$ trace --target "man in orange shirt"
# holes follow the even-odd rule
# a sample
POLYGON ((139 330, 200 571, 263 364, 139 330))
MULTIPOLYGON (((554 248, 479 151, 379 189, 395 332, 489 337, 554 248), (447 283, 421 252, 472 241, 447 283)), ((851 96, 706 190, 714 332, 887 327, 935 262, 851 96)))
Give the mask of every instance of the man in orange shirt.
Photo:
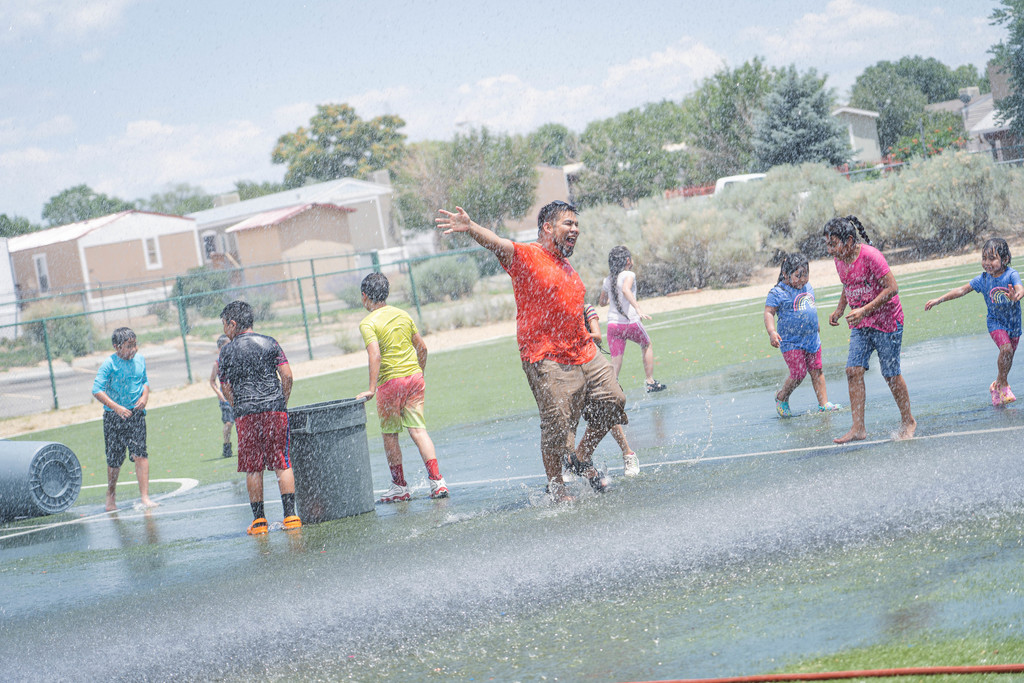
POLYGON ((577 211, 573 205, 556 200, 543 207, 538 214, 538 241, 531 244, 514 243, 473 222, 463 208, 457 206, 455 213, 441 209, 435 223, 445 233, 466 232, 477 242, 494 253, 512 280, 517 309, 517 336, 523 367, 541 414, 541 450, 550 493, 555 500, 568 500, 561 473, 564 466, 586 477, 595 491, 604 492, 609 484, 592 464, 592 455, 597 445, 614 424, 627 424, 624 395, 609 361, 597 351, 580 315, 584 302, 585 288, 580 277, 566 259, 572 254, 579 234, 577 211), (576 430, 581 415, 587 420, 587 428, 578 446, 574 443, 576 430))

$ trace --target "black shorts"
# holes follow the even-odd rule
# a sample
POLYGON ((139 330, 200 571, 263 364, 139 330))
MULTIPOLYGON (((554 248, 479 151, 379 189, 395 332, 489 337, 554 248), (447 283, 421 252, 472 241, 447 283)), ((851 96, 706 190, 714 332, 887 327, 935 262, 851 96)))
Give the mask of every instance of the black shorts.
POLYGON ((124 463, 126 451, 129 459, 134 462, 136 458, 148 458, 146 445, 147 433, 146 428, 145 411, 135 411, 126 419, 122 418, 112 411, 104 411, 103 422, 106 457, 108 467, 118 468, 124 463))
POLYGON ((220 404, 222 423, 231 423, 235 422, 232 405, 227 401, 222 401, 220 404))

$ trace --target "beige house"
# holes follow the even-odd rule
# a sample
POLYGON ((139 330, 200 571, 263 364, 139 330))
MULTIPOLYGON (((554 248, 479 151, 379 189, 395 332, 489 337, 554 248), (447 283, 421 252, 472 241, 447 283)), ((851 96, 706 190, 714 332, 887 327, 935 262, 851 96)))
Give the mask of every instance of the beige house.
POLYGON ((188 218, 132 210, 9 238, 8 245, 14 275, 22 300, 43 295, 84 291, 89 309, 96 310, 107 307, 132 305, 164 298, 172 287, 176 276, 203 263, 195 221, 188 218))
MULTIPOLYGON (((246 284, 269 283, 309 276, 315 274, 320 275, 358 268, 356 239, 349 221, 355 210, 331 204, 307 203, 257 214, 226 229, 225 234, 231 237, 236 245, 238 258, 246 267, 246 284)), ((289 290, 292 298, 297 297, 297 291, 293 282, 289 290)))
POLYGON ((865 163, 874 164, 880 162, 883 156, 878 137, 877 126, 878 112, 859 109, 851 107, 842 107, 832 112, 832 116, 842 122, 846 128, 852 154, 851 160, 856 163, 865 163))
MULTIPOLYGON (((250 266, 241 253, 237 241, 238 230, 229 233, 228 229, 258 215, 310 204, 333 205, 351 210, 347 220, 349 238, 345 241, 357 252, 382 252, 382 261, 389 254, 402 254, 402 239, 394 217, 391 186, 382 182, 371 182, 349 178, 308 185, 239 202, 237 195, 226 195, 219 198, 223 203, 210 209, 189 214, 196 222, 205 263, 224 261, 230 266, 250 266)), ((285 256, 279 255, 275 258, 262 258, 266 254, 261 252, 261 262, 285 260, 285 256)))

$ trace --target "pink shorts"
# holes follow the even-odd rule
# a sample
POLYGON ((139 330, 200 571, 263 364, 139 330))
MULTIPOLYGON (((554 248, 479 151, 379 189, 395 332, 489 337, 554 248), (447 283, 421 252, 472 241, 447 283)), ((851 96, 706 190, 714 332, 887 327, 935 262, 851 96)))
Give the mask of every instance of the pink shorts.
POLYGON ((989 333, 991 337, 998 347, 1001 347, 1007 344, 1011 345, 1013 350, 1016 351, 1020 337, 1012 338, 1008 335, 1007 330, 997 329, 989 333))
POLYGON ((806 375, 809 369, 815 369, 820 370, 822 366, 821 347, 816 352, 808 352, 801 349, 794 349, 789 351, 783 352, 783 356, 789 369, 791 376, 795 379, 802 380, 806 375))
POLYGON ((423 373, 417 373, 409 376, 393 378, 378 386, 376 394, 377 410, 382 434, 399 434, 403 428, 426 428, 424 415, 425 383, 423 373))
POLYGON ((624 353, 626 341, 631 341, 637 343, 644 349, 652 343, 642 324, 638 322, 626 324, 609 323, 607 329, 610 355, 614 357, 620 356, 624 353))
POLYGON ((254 473, 266 470, 283 470, 290 469, 288 413, 283 411, 269 411, 238 417, 235 422, 238 439, 238 472, 254 473))

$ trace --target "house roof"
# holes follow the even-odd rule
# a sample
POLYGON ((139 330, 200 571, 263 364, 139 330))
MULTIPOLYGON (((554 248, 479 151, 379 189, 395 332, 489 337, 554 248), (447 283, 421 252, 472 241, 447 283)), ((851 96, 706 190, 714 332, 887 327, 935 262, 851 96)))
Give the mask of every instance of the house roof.
POLYGON ((224 231, 230 233, 261 227, 276 225, 314 208, 320 208, 348 213, 354 212, 354 209, 338 206, 333 204, 307 203, 264 212, 248 218, 224 231))
POLYGON ((877 118, 880 116, 879 112, 861 109, 845 106, 846 107, 841 107, 831 112, 832 117, 841 114, 847 114, 863 116, 867 116, 873 118, 877 118))
POLYGON ((97 230, 113 224, 127 217, 137 215, 150 215, 176 219, 192 223, 192 219, 160 213, 134 210, 128 210, 79 222, 38 231, 10 238, 8 242, 9 251, 13 253, 31 249, 37 249, 55 244, 76 241, 97 230))
POLYGON ((188 214, 188 217, 196 220, 199 230, 214 227, 233 226, 239 222, 262 213, 303 204, 318 203, 349 204, 375 197, 391 194, 393 189, 389 186, 351 178, 342 179, 309 185, 188 214))
POLYGON ((969 129, 970 135, 983 135, 1001 132, 1008 130, 1013 118, 1011 117, 1001 123, 998 122, 998 112, 993 109, 984 117, 969 129))

